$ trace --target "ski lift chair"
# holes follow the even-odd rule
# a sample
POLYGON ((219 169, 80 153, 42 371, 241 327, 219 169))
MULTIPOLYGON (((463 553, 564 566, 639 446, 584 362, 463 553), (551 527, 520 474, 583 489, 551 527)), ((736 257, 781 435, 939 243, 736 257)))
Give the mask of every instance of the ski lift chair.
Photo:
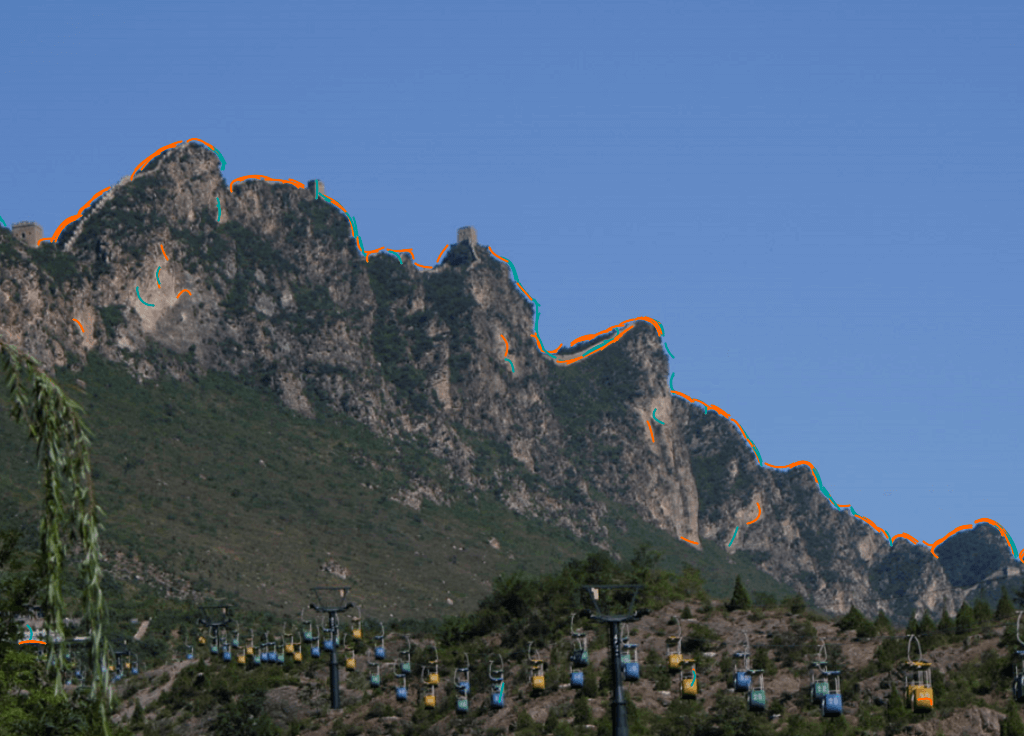
POLYGON ((466 666, 455 669, 454 682, 457 694, 456 705, 456 713, 462 715, 467 714, 469 710, 470 681, 469 676, 470 666, 468 653, 465 653, 466 666))
POLYGON ((681 694, 684 699, 696 699, 698 695, 698 681, 695 664, 696 664, 696 659, 682 659, 680 664, 681 680, 681 694))
POLYGON ((905 693, 907 706, 919 713, 931 711, 934 707, 934 694, 931 681, 930 663, 922 661, 923 655, 919 640, 916 635, 910 635, 908 641, 907 663, 905 667, 905 693), (919 656, 918 660, 911 660, 911 647, 916 640, 919 656))
POLYGON ((843 704, 840 683, 840 670, 824 672, 829 690, 822 700, 821 704, 823 717, 837 717, 843 715, 843 704))
POLYGON ((499 664, 497 668, 493 664, 493 658, 489 662, 489 677, 491 684, 491 696, 490 701, 492 709, 501 709, 505 707, 504 696, 505 692, 505 688, 503 666, 503 660, 499 653, 499 664))
POLYGON ((764 670, 756 669, 747 670, 747 674, 750 678, 751 688, 748 694, 748 710, 754 712, 762 712, 766 710, 766 705, 767 701, 763 675, 764 670))

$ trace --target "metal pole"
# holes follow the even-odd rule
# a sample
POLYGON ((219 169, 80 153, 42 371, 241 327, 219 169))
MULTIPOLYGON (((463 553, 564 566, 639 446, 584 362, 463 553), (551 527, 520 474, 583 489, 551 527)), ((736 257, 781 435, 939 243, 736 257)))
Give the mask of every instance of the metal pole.
POLYGON ((626 713, 624 693, 622 684, 621 645, 618 621, 613 621, 609 623, 612 646, 612 730, 613 736, 628 736, 629 732, 626 713))
MULTIPOLYGON (((337 658, 337 642, 334 641, 331 650, 330 675, 330 682, 332 702, 332 710, 338 710, 341 708, 340 701, 338 661, 337 658)), ((337 613, 333 611, 329 613, 331 630, 329 635, 334 639, 337 628, 337 613)))

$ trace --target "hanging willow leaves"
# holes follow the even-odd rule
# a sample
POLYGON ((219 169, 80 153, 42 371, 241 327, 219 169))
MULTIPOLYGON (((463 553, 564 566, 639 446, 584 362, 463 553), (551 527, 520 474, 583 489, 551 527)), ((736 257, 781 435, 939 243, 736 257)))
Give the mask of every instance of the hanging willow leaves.
POLYGON ((56 382, 45 373, 37 361, 7 342, 0 340, 0 373, 4 378, 14 420, 26 426, 30 438, 35 444, 37 461, 43 472, 43 506, 40 527, 41 558, 46 582, 45 605, 48 640, 48 670, 54 681, 55 696, 64 697, 63 683, 69 665, 65 656, 64 605, 61 583, 70 544, 80 546, 83 553, 79 571, 83 579, 82 606, 91 644, 91 676, 90 697, 99 704, 102 719, 106 728, 106 709, 111 701, 103 621, 104 615, 99 546, 99 516, 103 513, 95 502, 91 481, 88 430, 81 418, 82 408, 67 396, 56 382))

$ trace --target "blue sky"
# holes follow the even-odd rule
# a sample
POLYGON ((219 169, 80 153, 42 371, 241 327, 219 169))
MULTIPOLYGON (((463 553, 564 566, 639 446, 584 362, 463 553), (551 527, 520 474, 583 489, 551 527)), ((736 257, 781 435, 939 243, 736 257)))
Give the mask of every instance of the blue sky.
POLYGON ((1018 422, 1021 413, 1022 163, 1024 4, 1009 2, 904 4, 870 3, 271 3, 19 3, 7 9, 0 55, 2 165, 0 169, 0 218, 39 221, 48 235, 98 190, 114 183, 162 145, 194 136, 211 142, 226 156, 228 180, 247 174, 323 181, 326 191, 354 215, 367 248, 413 248, 422 262, 431 262, 460 225, 475 225, 482 243, 514 262, 524 287, 542 304, 541 336, 549 347, 644 314, 664 324, 676 389, 723 408, 741 423, 767 463, 813 462, 832 496, 892 532, 932 541, 962 524, 993 517, 1024 545, 1018 422))

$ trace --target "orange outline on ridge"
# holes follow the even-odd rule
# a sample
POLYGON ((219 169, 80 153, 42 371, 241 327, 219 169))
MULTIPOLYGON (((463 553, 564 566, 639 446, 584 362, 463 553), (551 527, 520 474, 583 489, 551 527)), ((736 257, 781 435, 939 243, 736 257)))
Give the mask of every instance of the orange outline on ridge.
POLYGON ((685 541, 695 546, 699 546, 699 543, 686 538, 680 536, 679 538, 683 541, 685 541))
POLYGON ((138 171, 143 168, 159 154, 165 151, 173 148, 182 143, 184 141, 178 141, 175 143, 169 144, 159 149, 145 159, 134 169, 130 178, 132 181, 138 171))
POLYGON ((507 357, 509 350, 509 344, 507 338, 502 334, 499 336, 505 341, 506 347, 505 355, 502 357, 507 357))
POLYGON ((65 219, 50 238, 40 238, 36 244, 38 248, 44 242, 55 242, 65 227, 69 224, 82 217, 86 209, 100 196, 111 189, 111 187, 107 187, 95 194, 78 210, 77 214, 65 219))
POLYGON ((651 436, 651 440, 653 444, 655 440, 655 439, 652 426, 651 425, 650 420, 647 420, 647 425, 651 436))
POLYGON ((72 322, 73 321, 77 323, 81 329, 83 334, 85 334, 85 332, 84 328, 81 323, 77 318, 73 318, 72 322))
MULTIPOLYGON (((637 321, 644 320, 652 323, 661 337, 664 332, 658 322, 648 317, 644 316, 630 320, 626 320, 612 327, 597 333, 580 337, 573 341, 570 346, 574 345, 579 341, 606 334, 610 329, 614 329, 632 322, 629 326, 600 348, 597 352, 616 342, 633 327, 637 321)), ((970 529, 979 523, 989 523, 996 527, 1007 542, 1008 546, 1013 550, 1008 534, 1001 525, 991 519, 983 518, 977 520, 972 524, 962 525, 948 533, 935 542, 930 544, 922 540, 921 543, 929 547, 934 557, 938 558, 935 548, 960 531, 970 529)), ((758 455, 756 448, 740 424, 732 417, 719 407, 711 405, 675 390, 670 390, 670 393, 675 394, 693 403, 700 404, 730 420, 737 426, 747 441, 758 455)), ((80 209, 77 215, 64 220, 52 238, 43 238, 36 242, 38 246, 45 241, 55 241, 65 226, 82 216, 84 210, 98 197, 111 188, 107 187, 96 194, 80 209)), ((183 141, 179 141, 161 147, 140 163, 132 172, 130 179, 133 180, 136 174, 158 155, 165 151, 180 145, 183 141)), ((800 465, 806 465, 811 469, 820 485, 820 477, 813 464, 807 461, 797 461, 784 466, 771 465, 762 461, 765 466, 781 470, 787 470, 800 465)), ((260 175, 251 175, 251 177, 242 177, 242 179, 249 178, 260 178, 267 180, 293 184, 296 188, 305 189, 304 185, 294 180, 286 180, 274 179, 260 175)), ((901 533, 890 537, 890 545, 895 539, 903 537, 917 544, 918 540, 906 533, 901 533)), ((858 518, 868 523, 878 532, 888 534, 878 528, 870 519, 857 515, 858 518)), ((587 356, 582 355, 575 358, 556 362, 567 365, 575 362, 587 356)), ((347 215, 347 211, 334 198, 324 196, 347 215)), ((214 147, 204 140, 196 138, 191 138, 184 142, 198 141, 217 151, 214 147)), ((507 263, 509 261, 495 253, 489 245, 488 250, 497 258, 507 263)), ((526 296, 532 301, 533 300, 522 286, 517 279, 516 283, 526 296)), ((1024 564, 1024 547, 1018 553, 1018 559, 1024 564)), ((438 263, 449 246, 447 243, 438 256, 438 263)), ((550 354, 541 347, 538 335, 534 334, 535 339, 541 351, 550 354)), ((178 295, 179 299, 182 293, 192 293, 187 289, 183 289, 178 295)), ((362 249, 361 238, 357 238, 357 242, 362 249)), ((833 499, 829 498, 832 504, 839 506, 833 499)), ((369 254, 365 256, 368 263, 369 254)), ((169 259, 164 251, 165 259, 169 259)), ((423 268, 431 268, 419 264, 423 268)), ((693 544, 692 540, 684 540, 693 544)), ((648 425, 650 430, 650 423, 648 419, 648 425)), ((382 248, 373 252, 379 252, 382 248)))

